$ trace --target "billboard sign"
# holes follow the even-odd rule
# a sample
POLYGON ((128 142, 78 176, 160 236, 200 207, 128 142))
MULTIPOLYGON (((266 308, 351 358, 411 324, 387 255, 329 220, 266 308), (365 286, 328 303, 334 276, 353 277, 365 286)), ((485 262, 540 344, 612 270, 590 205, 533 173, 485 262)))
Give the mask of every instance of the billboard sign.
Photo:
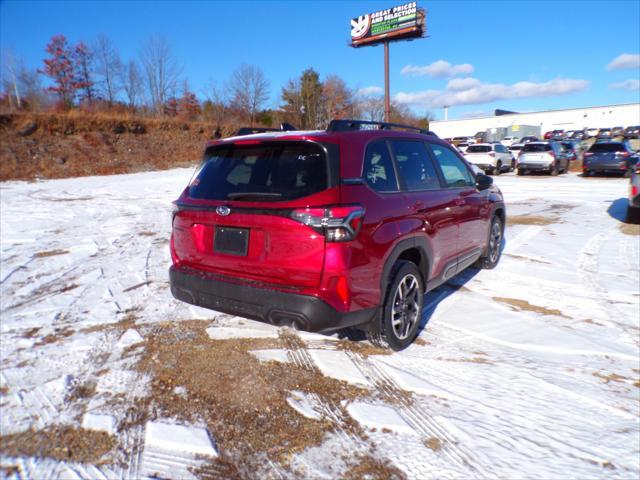
POLYGON ((387 9, 382 10, 360 16, 351 20, 351 46, 356 47, 375 44, 388 41, 421 37, 425 34, 424 10, 417 8, 417 2, 414 1, 387 9))

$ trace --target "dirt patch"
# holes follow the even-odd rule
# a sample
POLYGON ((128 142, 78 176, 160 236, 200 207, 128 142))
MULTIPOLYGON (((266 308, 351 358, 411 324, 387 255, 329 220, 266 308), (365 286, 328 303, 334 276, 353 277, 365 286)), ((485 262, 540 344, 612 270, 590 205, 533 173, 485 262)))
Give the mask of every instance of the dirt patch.
POLYGON ((552 264, 552 262, 547 261, 533 258, 519 255, 515 254, 507 253, 502 255, 522 260, 535 263, 546 264, 552 264))
POLYGON ((91 334, 92 333, 107 331, 112 330, 118 330, 125 331, 134 326, 137 319, 139 318, 134 312, 139 309, 132 309, 132 311, 128 311, 125 316, 119 321, 115 323, 105 324, 100 324, 85 328, 81 330, 81 333, 91 334))
POLYGON ((603 380, 603 383, 607 384, 611 382, 625 383, 630 380, 628 378, 621 375, 615 373, 611 373, 607 375, 604 375, 598 372, 593 372, 592 375, 599 378, 603 380))
POLYGON ((44 430, 29 430, 20 433, 0 436, 0 450, 4 455, 12 457, 26 457, 49 458, 61 461, 70 461, 98 465, 106 463, 102 458, 113 450, 116 444, 114 438, 106 433, 67 426, 55 426, 44 430))
POLYGON ((69 253, 69 251, 67 250, 55 249, 56 250, 44 251, 38 252, 33 255, 34 258, 44 258, 53 256, 64 255, 69 253))
POLYGON ((640 225, 624 223, 623 223, 619 225, 620 232, 621 231, 624 235, 640 236, 640 225))
POLYGON ((506 222, 507 226, 522 225, 534 225, 543 226, 557 223, 561 223, 559 218, 554 216, 530 215, 512 215, 507 217, 507 221, 506 222))
MULTIPOLYGON (((326 434, 334 430, 334 424, 326 419, 317 420, 306 418, 291 408, 287 401, 291 391, 296 390, 316 395, 326 402, 339 407, 342 401, 365 397, 369 392, 295 365, 276 362, 260 362, 249 351, 281 347, 277 339, 254 339, 211 340, 206 333, 210 321, 186 321, 188 322, 156 324, 144 331, 145 346, 137 367, 141 371, 151 375, 151 409, 161 415, 188 421, 204 420, 220 448, 223 459, 237 466, 243 475, 254 476, 265 460, 264 456, 284 464, 294 454, 322 442, 326 434)), ((358 435, 358 424, 347 427, 358 435)), ((345 425, 350 417, 345 412, 345 425)))
POLYGON ((3 386, 1 387, 0 388, 0 396, 4 396, 8 395, 9 389, 7 386, 3 386))
POLYGON ((71 391, 67 394, 66 399, 68 402, 78 400, 82 400, 90 398, 95 394, 96 389, 97 385, 96 382, 89 382, 75 385, 71 391))
POLYGON ((75 330, 69 327, 65 327, 63 328, 54 330, 55 333, 49 334, 44 337, 38 342, 34 343, 35 347, 41 346, 57 342, 74 334, 75 330))
POLYGON ((549 315, 562 317, 567 319, 572 318, 565 315, 559 310, 555 309, 551 309, 544 307, 536 305, 531 304, 525 300, 503 297, 491 297, 496 301, 507 304, 515 311, 529 311, 539 313, 545 315, 549 315))
POLYGON ((372 480, 404 480, 407 478, 405 474, 388 460, 382 460, 369 455, 360 455, 355 458, 357 464, 351 467, 342 478, 345 480, 359 480, 363 479, 372 480))
POLYGON ((142 231, 137 234, 140 236, 155 236, 155 234, 154 232, 146 231, 142 231))
POLYGON ((431 345, 431 342, 427 340, 417 337, 414 341, 413 343, 417 345, 424 346, 431 345))
POLYGON ((428 439, 423 441, 424 445, 428 448, 435 452, 439 451, 442 447, 442 443, 440 439, 436 437, 432 437, 428 439))
POLYGON ((41 329, 41 327, 33 327, 35 328, 31 328, 24 333, 23 336, 25 338, 34 338, 38 333, 41 329))
POLYGON ((581 321, 583 323, 585 323, 598 326, 604 327, 606 325, 593 321, 595 320, 590 319, 586 319, 581 321))
POLYGON ((367 342, 357 342, 344 339, 338 341, 336 346, 339 350, 351 352, 358 354, 366 358, 372 355, 389 355, 392 353, 390 349, 387 349, 375 346, 367 342))
POLYGON ((453 362, 464 362, 481 364, 494 365, 494 363, 481 356, 475 356, 477 357, 468 358, 454 359, 450 359, 441 357, 437 357, 436 360, 442 361, 453 362))

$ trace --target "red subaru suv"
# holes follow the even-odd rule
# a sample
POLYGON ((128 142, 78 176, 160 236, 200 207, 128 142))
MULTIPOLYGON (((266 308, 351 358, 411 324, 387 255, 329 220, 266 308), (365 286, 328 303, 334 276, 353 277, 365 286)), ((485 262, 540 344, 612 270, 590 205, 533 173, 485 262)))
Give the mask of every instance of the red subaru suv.
POLYGON ((326 332, 354 326, 366 331, 372 341, 401 351, 415 339, 420 323, 424 294, 474 263, 478 268, 493 268, 499 261, 505 221, 505 207, 502 195, 489 176, 476 174, 456 150, 430 132, 403 125, 352 120, 333 120, 326 131, 273 131, 212 141, 207 145, 203 161, 174 205, 171 244, 172 265, 170 269, 171 292, 175 298, 196 305, 281 326, 288 325, 305 331, 326 332))

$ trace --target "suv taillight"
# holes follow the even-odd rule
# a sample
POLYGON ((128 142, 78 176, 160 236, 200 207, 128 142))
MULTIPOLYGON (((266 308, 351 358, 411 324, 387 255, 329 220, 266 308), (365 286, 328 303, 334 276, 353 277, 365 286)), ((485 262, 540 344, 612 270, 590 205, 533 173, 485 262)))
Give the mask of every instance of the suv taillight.
POLYGON ((365 211, 364 207, 357 205, 350 205, 348 206, 334 206, 314 208, 296 209, 291 212, 290 218, 310 227, 326 237, 327 241, 332 242, 340 242, 353 240, 356 236, 363 222, 365 211))
POLYGON ((615 156, 618 156, 625 157, 625 158, 630 156, 630 153, 626 151, 617 151, 616 153, 615 151, 615 156))

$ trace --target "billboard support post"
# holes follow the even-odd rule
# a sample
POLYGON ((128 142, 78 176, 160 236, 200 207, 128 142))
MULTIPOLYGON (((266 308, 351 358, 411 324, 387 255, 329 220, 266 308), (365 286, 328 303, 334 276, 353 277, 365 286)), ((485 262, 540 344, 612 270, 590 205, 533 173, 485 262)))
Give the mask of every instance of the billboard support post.
POLYGON ((390 96, 389 73, 389 42, 385 40, 384 45, 384 66, 385 88, 385 122, 390 122, 390 96))

